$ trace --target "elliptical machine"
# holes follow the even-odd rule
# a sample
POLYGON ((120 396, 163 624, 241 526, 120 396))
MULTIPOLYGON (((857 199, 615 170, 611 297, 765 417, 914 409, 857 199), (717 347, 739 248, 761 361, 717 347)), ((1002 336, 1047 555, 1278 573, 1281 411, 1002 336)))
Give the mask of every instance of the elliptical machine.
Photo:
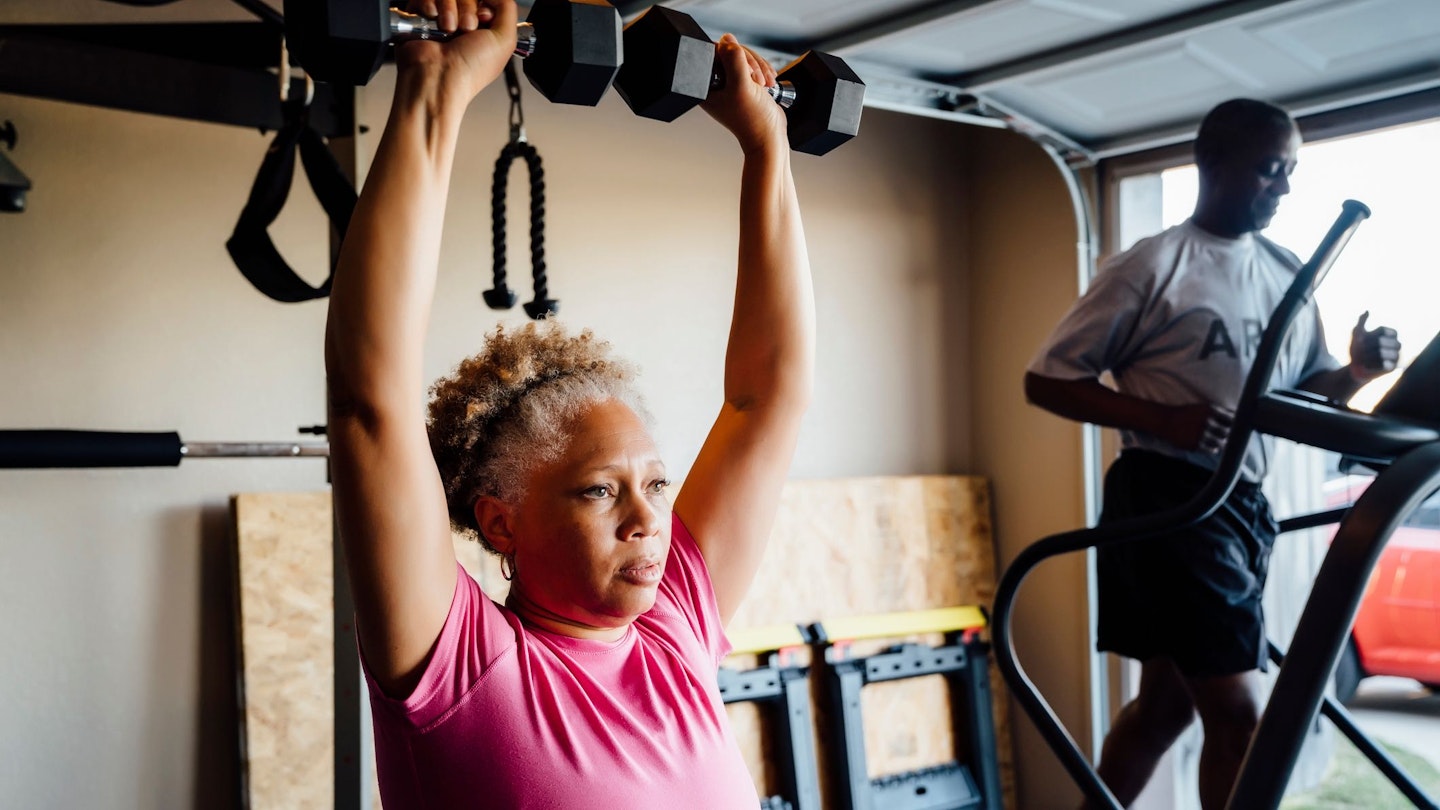
POLYGON ((1011 630, 1014 603, 1022 581, 1040 563, 1054 556, 1114 543, 1140 542, 1200 523, 1222 505, 1239 480, 1245 450, 1256 431, 1340 453, 1378 471, 1377 477, 1351 508, 1281 521, 1281 532, 1340 522, 1307 601, 1287 656, 1271 645, 1271 656, 1281 667, 1270 698, 1247 752, 1227 807, 1246 810, 1279 807, 1309 726, 1321 709, 1417 807, 1440 810, 1440 806, 1354 724, 1342 706, 1324 694, 1375 564, 1392 533, 1440 484, 1440 425, 1398 416, 1379 416, 1353 411, 1299 392, 1267 391, 1288 329, 1370 210, 1350 199, 1308 262, 1300 268, 1265 329, 1243 389, 1219 463, 1206 485, 1190 501, 1172 510, 1046 537, 1026 548, 1006 570, 997 587, 991 628, 997 664, 1019 703, 1090 802, 1119 810, 1120 806, 1018 662, 1011 630))

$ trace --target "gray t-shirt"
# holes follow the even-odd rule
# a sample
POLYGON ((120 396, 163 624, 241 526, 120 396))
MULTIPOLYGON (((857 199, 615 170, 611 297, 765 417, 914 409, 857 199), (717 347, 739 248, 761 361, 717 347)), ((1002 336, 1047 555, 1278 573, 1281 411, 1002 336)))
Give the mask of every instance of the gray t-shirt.
MULTIPOLYGON (((1073 305, 1028 369, 1037 375, 1064 380, 1091 379, 1111 371, 1119 392, 1171 406, 1207 402, 1234 411, 1265 327, 1301 264, 1291 253, 1262 244, 1254 234, 1231 240, 1211 234, 1188 221, 1138 242, 1131 249, 1106 261, 1086 293, 1073 305)), ((1315 373, 1340 367, 1327 350, 1318 312, 1312 301, 1294 320, 1270 383, 1273 388, 1293 388, 1315 373)), ((1149 449, 1212 469, 1219 457, 1199 451, 1185 451, 1148 434, 1122 430, 1123 447, 1149 449)), ((1266 472, 1271 438, 1252 439, 1242 470, 1247 480, 1259 482, 1266 472)))

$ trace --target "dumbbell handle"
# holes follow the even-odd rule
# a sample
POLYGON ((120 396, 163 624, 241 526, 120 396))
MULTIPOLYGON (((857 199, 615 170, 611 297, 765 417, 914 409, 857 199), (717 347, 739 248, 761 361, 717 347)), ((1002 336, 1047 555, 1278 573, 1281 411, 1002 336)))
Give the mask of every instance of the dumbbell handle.
POLYGON ((766 90, 776 102, 784 109, 790 109, 795 102, 796 96, 796 90, 793 83, 787 81, 777 82, 775 87, 766 86, 766 90))
MULTIPOLYGON (((416 40, 448 41, 460 32, 450 32, 440 29, 438 21, 393 8, 389 8, 392 41, 398 42, 416 40)), ((530 56, 534 52, 536 39, 533 23, 525 22, 517 24, 517 43, 514 53, 522 58, 530 56)))
MULTIPOLYGON (((793 83, 786 81, 779 81, 776 87, 766 86, 765 90, 781 107, 788 110, 792 107, 796 99, 796 89, 793 83)), ((711 91, 718 90, 724 87, 725 83, 724 75, 718 68, 712 72, 712 78, 710 87, 711 91)))

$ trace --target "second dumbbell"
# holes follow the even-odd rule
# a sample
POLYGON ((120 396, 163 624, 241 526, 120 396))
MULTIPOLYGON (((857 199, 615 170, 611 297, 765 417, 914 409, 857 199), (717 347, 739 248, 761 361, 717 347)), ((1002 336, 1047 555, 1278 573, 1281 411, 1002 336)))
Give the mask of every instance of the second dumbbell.
MULTIPOLYGON (((692 16, 661 6, 653 6, 623 29, 625 60, 615 79, 616 90, 637 115, 663 121, 673 121, 705 100, 711 91, 723 85, 724 77, 717 62, 716 47, 692 16)), ((821 156, 857 135, 864 102, 864 83, 842 59, 822 52, 810 51, 780 72, 777 87, 766 89, 786 111, 788 137, 793 150, 821 156)))

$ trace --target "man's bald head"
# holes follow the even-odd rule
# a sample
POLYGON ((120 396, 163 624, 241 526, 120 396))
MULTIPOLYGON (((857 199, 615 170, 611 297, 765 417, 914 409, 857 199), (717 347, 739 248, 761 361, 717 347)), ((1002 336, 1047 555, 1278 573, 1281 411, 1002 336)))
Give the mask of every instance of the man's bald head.
POLYGON ((1237 236, 1266 228, 1278 209, 1280 199, 1290 191, 1288 177, 1295 167, 1301 140, 1293 120, 1284 110, 1272 104, 1252 99, 1234 99, 1216 106, 1203 118, 1194 147, 1200 182, 1196 208, 1192 218, 1200 227, 1222 236, 1237 236))
POLYGON ((1194 153, 1197 165, 1203 170, 1236 154, 1248 151, 1256 141, 1279 132, 1290 132, 1296 127, 1294 121, 1284 109, 1268 102, 1245 98, 1238 98, 1221 103, 1209 111, 1201 122, 1194 145, 1194 153))

